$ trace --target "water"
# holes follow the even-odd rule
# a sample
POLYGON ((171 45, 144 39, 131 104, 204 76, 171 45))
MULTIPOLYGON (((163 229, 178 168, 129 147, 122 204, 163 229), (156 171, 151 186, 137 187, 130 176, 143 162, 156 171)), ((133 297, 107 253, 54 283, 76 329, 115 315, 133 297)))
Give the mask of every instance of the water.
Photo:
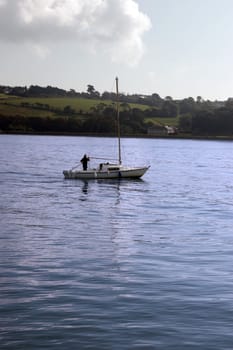
POLYGON ((233 348, 232 326, 233 320, 233 220, 232 207, 233 181, 232 142, 152 139, 123 139, 123 157, 127 163, 152 164, 142 180, 96 181, 63 180, 62 170, 77 163, 84 153, 113 156, 116 146, 112 138, 97 138, 0 135, 0 144, 0 339, 1 349, 101 349, 178 349, 224 350, 233 348))

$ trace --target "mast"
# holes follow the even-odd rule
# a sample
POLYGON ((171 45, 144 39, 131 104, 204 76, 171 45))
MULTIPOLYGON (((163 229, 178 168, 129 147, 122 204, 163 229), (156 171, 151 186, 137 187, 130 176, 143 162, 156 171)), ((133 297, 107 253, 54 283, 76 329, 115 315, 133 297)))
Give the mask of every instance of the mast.
POLYGON ((118 77, 116 77, 116 95, 117 99, 116 103, 117 107, 117 126, 118 142, 118 156, 119 164, 121 164, 122 163, 121 158, 121 147, 120 130, 120 126, 119 109, 119 98, 118 81, 118 77))

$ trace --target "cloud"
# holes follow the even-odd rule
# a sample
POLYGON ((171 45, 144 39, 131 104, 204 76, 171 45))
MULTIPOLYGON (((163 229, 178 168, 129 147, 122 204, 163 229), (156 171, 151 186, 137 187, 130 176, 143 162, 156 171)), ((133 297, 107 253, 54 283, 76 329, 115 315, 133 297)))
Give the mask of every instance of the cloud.
POLYGON ((32 44, 31 47, 40 58, 44 59, 49 55, 50 51, 47 47, 37 44, 32 44))
POLYGON ((7 0, 0 0, 0 40, 21 44, 23 42, 30 43, 35 47, 45 47, 49 48, 53 43, 61 41, 69 41, 87 49, 95 51, 99 50, 109 55, 113 62, 125 62, 129 64, 137 64, 144 53, 143 34, 150 29, 151 24, 148 16, 140 11, 138 4, 135 0, 7 0))

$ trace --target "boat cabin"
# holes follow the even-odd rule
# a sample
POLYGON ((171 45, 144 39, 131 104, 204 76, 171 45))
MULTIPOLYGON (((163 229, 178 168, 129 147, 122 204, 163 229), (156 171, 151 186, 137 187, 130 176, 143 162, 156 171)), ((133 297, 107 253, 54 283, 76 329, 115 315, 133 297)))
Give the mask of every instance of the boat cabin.
POLYGON ((102 163, 101 163, 99 165, 99 169, 97 170, 102 171, 108 171, 106 172, 115 171, 120 171, 121 167, 119 164, 102 163))

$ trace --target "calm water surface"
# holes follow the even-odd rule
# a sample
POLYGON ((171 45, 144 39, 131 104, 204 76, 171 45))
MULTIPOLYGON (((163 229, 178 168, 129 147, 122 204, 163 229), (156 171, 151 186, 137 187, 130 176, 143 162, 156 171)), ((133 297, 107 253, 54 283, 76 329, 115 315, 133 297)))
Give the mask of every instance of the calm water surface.
POLYGON ((233 348, 233 163, 233 142, 151 139, 123 139, 123 157, 126 163, 151 164, 151 168, 142 180, 100 181, 63 180, 62 170, 77 164, 85 151, 91 156, 114 156, 116 146, 112 138, 97 138, 0 135, 0 322, 0 343, 2 349, 57 349, 162 349, 178 349, 224 350, 233 348))

